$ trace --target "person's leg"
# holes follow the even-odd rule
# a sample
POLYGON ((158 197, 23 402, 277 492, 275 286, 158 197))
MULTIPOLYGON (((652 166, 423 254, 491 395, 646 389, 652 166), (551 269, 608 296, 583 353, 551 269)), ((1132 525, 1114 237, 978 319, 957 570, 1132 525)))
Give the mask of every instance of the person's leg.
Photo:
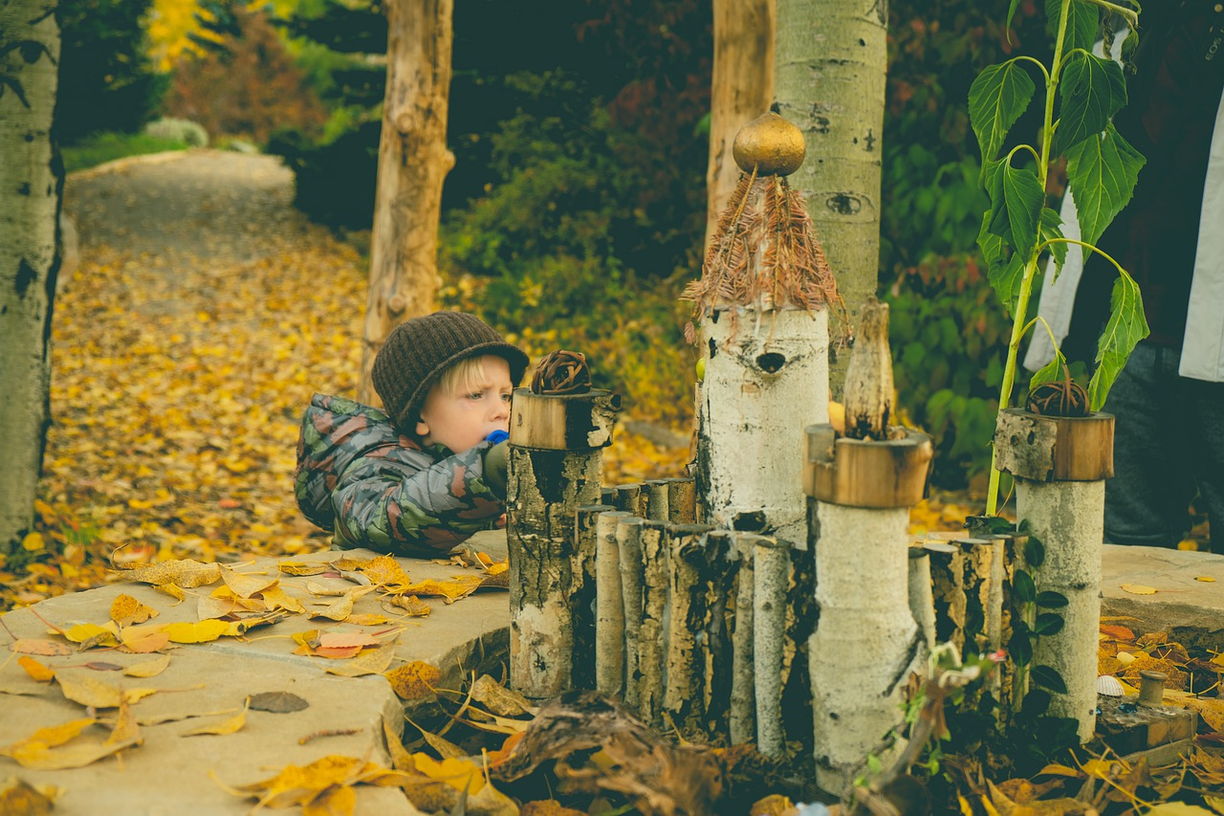
POLYGON ((1198 507, 1208 514, 1211 545, 1213 552, 1224 553, 1224 384, 1182 379, 1184 393, 1192 414, 1191 433, 1195 442, 1192 451, 1193 469, 1199 492, 1198 507))
POLYGON ((1188 526, 1188 506, 1195 490, 1191 454, 1186 444, 1190 412, 1177 391, 1176 354, 1140 342, 1110 391, 1104 411, 1115 415, 1114 477, 1107 481, 1104 514, 1105 539, 1108 543, 1170 547, 1177 546, 1188 526))

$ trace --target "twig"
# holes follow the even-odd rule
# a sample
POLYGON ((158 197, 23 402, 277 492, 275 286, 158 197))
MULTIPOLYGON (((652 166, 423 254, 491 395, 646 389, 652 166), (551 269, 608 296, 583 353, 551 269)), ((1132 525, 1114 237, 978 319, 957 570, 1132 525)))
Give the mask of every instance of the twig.
POLYGON ((350 728, 346 729, 327 729, 314 732, 302 737, 298 741, 299 745, 304 745, 316 739, 320 738, 338 736, 347 736, 361 733, 362 729, 356 728, 350 728))

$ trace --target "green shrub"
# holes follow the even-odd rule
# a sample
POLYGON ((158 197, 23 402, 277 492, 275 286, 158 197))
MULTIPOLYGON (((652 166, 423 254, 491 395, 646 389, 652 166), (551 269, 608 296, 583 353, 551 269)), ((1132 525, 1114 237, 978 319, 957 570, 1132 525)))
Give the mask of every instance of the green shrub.
POLYGON ((66 172, 81 170, 124 157, 174 150, 184 150, 190 146, 182 140, 164 138, 144 133, 137 134, 115 133, 97 133, 80 140, 76 144, 63 147, 62 154, 66 172))
POLYGON ((181 142, 192 147, 207 147, 209 143, 208 133, 202 125, 189 120, 173 118, 161 118, 151 122, 145 126, 144 133, 157 139, 174 142, 181 142))

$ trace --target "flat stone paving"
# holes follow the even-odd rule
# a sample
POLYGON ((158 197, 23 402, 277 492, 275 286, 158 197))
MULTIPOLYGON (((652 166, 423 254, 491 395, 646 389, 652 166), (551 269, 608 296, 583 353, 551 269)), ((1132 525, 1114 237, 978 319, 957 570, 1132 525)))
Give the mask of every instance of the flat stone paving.
MULTIPOLYGON (((173 814, 243 814, 255 803, 224 791, 212 777, 232 786, 272 777, 287 764, 304 765, 329 754, 362 757, 389 767, 382 723, 401 731, 405 706, 381 674, 349 679, 325 673, 328 659, 295 655, 291 634, 311 629, 342 632, 378 630, 296 614, 275 625, 251 630, 244 640, 230 638, 172 649, 169 667, 157 677, 142 679, 82 667, 89 660, 126 666, 152 657, 104 649, 36 659, 72 677, 85 677, 129 689, 162 689, 132 706, 139 719, 166 714, 240 709, 248 694, 287 691, 306 699, 310 707, 289 714, 249 711, 244 729, 231 735, 181 736, 182 732, 232 717, 234 713, 141 727, 144 744, 78 769, 43 771, 27 769, 0 757, 0 777, 16 776, 35 786, 52 785, 62 789, 54 812, 66 814, 122 813, 126 816, 173 814), (357 733, 317 738, 302 746, 298 740, 321 731, 352 729, 357 733)), ((431 615, 407 620, 397 641, 394 665, 422 660, 442 670, 441 688, 458 688, 464 672, 495 671, 508 652, 508 595, 505 591, 475 593, 450 605, 430 597, 431 615)), ((11 745, 42 728, 89 716, 82 706, 64 698, 57 685, 40 684, 28 676, 10 651, 0 670, 0 745, 11 745)), ((106 623, 112 599, 123 592, 160 611, 153 624, 197 620, 192 594, 182 604, 144 584, 121 582, 101 588, 48 599, 33 607, 44 619, 64 628, 80 623, 106 623)), ((399 790, 358 785, 357 813, 417 814, 399 790)), ((5 613, 3 621, 16 637, 58 639, 28 608, 5 613)), ((413 559, 398 559, 413 580, 451 578, 465 570, 413 559)), ((488 533, 470 541, 475 548, 504 558, 504 534, 488 533)), ((315 562, 341 557, 369 558, 376 554, 365 550, 308 554, 287 560, 315 562)), ((304 602, 315 600, 305 588, 306 577, 281 576, 281 587, 304 602)), ((384 610, 373 592, 358 599, 353 612, 383 613, 394 620, 396 609, 384 610)), ((241 572, 276 572, 277 558, 264 558, 242 564, 241 572)), ((91 726, 78 739, 104 739, 108 730, 91 726)), ((194 591, 203 595, 214 586, 194 591)))
POLYGON ((1102 615, 1131 618, 1120 622, 1138 633, 1166 631, 1171 639, 1188 647, 1194 646, 1224 652, 1224 555, 1150 547, 1105 545, 1102 561, 1102 615), (1140 594, 1122 589, 1123 585, 1156 590, 1150 594, 1140 594))

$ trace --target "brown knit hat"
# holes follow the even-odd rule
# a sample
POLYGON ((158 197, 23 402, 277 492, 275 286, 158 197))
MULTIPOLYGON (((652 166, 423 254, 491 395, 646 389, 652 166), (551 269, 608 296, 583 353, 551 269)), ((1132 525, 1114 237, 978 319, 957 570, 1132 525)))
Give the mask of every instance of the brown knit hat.
POLYGON ((495 355, 506 359, 509 364, 512 384, 518 384, 530 361, 520 349, 506 342, 495 330, 473 315, 457 312, 437 312, 405 321, 392 331, 375 358, 372 370, 373 385, 398 428, 412 432, 407 426, 424 401, 430 390, 447 368, 464 359, 484 355, 495 355))

